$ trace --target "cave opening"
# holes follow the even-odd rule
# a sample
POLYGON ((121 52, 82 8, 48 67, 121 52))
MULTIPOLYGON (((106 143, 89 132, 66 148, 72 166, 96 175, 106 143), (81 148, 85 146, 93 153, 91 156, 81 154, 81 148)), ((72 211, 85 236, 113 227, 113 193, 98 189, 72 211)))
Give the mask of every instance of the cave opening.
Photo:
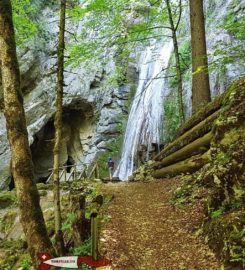
MULTIPOLYGON (((62 139, 60 149, 60 166, 70 163, 81 164, 84 152, 84 147, 86 147, 86 141, 90 139, 93 132, 93 107, 89 104, 74 104, 71 106, 63 108, 62 131, 62 139)), ((53 166, 53 158, 54 136, 55 132, 54 123, 54 117, 51 117, 44 127, 34 135, 34 140, 31 146, 31 150, 34 167, 35 178, 36 182, 46 182, 46 181, 51 173, 53 166)))

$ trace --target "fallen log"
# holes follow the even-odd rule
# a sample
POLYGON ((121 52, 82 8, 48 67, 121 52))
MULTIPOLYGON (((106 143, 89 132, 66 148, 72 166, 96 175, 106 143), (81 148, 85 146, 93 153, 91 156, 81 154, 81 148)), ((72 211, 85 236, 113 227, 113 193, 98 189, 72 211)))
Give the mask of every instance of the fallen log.
POLYGON ((153 174, 153 177, 156 178, 160 178, 168 176, 173 176, 184 173, 192 173, 198 170, 202 167, 209 162, 210 158, 210 151, 208 151, 201 155, 197 155, 185 160, 160 169, 155 171, 153 174))
POLYGON ((224 92, 223 94, 217 97, 211 102, 206 105, 201 109, 196 112, 193 116, 184 123, 180 130, 179 136, 180 135, 181 135, 185 133, 185 132, 189 130, 203 120, 221 108, 225 94, 224 92))
POLYGON ((202 121, 171 143, 165 148, 156 156, 155 155, 154 160, 159 161, 173 153, 197 139, 201 137, 212 129, 212 125, 215 120, 216 120, 220 113, 220 111, 218 110, 202 121))
POLYGON ((213 136, 212 132, 209 132, 202 137, 185 146, 177 151, 166 157, 161 161, 157 162, 153 165, 153 168, 161 168, 168 165, 173 164, 179 161, 184 160, 194 155, 201 154, 199 153, 204 153, 208 148, 209 150, 211 140, 213 136))

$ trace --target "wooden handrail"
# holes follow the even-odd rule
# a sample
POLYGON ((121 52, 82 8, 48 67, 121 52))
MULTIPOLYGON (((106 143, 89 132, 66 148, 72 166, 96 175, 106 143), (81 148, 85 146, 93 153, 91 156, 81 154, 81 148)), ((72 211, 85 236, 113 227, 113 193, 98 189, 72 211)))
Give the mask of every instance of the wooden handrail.
MULTIPOLYGON (((68 179, 65 180, 68 181, 69 181, 71 177, 72 176, 73 176, 75 170, 73 166, 73 168, 71 170, 70 174, 68 178, 68 179)), ((74 181, 74 176, 73 179, 74 181)))
MULTIPOLYGON (((72 164, 74 165, 70 165, 60 166, 59 169, 59 173, 61 170, 61 173, 59 175, 60 180, 62 176, 65 175, 65 181, 69 181, 72 176, 74 181, 75 179, 76 178, 78 179, 76 180, 81 180, 84 174, 84 177, 87 177, 87 171, 86 173, 87 168, 86 164, 83 170, 82 170, 78 176, 79 177, 76 177, 77 175, 77 164, 72 164), (68 179, 66 179, 67 172, 67 168, 71 168, 71 170, 69 174, 68 179)), ((88 178, 91 178, 94 173, 95 175, 95 177, 99 178, 99 167, 97 161, 93 166, 88 176, 88 178)), ((50 169, 47 170, 52 172, 51 173, 46 182, 47 183, 49 183, 54 174, 53 169, 54 168, 50 169)))
POLYGON ((46 182, 46 184, 47 182, 48 184, 51 179, 54 173, 53 170, 46 182))
MULTIPOLYGON (((72 164, 74 165, 68 165, 60 166, 59 169, 63 169, 77 166, 77 164, 72 164)), ((53 168, 49 168, 48 171, 53 171, 53 168)))

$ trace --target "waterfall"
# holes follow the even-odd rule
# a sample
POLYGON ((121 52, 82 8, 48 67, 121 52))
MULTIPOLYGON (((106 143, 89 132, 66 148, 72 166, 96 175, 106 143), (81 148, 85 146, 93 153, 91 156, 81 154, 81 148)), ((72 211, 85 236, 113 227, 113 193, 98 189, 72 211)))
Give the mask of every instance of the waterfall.
POLYGON ((164 88, 165 84, 165 80, 164 78, 173 48, 172 42, 168 42, 163 44, 156 43, 148 47, 147 48, 142 55, 140 63, 140 68, 139 83, 132 105, 129 116, 125 134, 121 159, 114 174, 115 177, 119 177, 120 180, 127 180, 128 178, 133 172, 136 166, 137 158, 137 154, 140 145, 145 145, 149 150, 153 142, 159 146, 160 142, 163 113, 163 104, 164 96, 168 95, 168 90, 164 88))

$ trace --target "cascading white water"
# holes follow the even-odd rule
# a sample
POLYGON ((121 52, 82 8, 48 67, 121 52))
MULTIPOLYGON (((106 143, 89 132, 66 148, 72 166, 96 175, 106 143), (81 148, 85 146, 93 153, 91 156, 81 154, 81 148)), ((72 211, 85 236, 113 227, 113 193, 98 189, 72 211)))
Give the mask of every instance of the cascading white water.
POLYGON ((151 46, 149 46, 143 54, 140 66, 139 84, 134 98, 129 116, 125 135, 121 159, 117 168, 114 174, 115 177, 119 177, 120 180, 127 180, 128 178, 133 172, 135 168, 137 151, 140 145, 145 145, 149 149, 153 142, 158 145, 160 144, 163 110, 163 102, 164 98, 167 94, 168 89, 164 89, 165 82, 164 75, 165 75, 173 48, 172 42, 168 42, 160 46, 158 42, 151 46))

